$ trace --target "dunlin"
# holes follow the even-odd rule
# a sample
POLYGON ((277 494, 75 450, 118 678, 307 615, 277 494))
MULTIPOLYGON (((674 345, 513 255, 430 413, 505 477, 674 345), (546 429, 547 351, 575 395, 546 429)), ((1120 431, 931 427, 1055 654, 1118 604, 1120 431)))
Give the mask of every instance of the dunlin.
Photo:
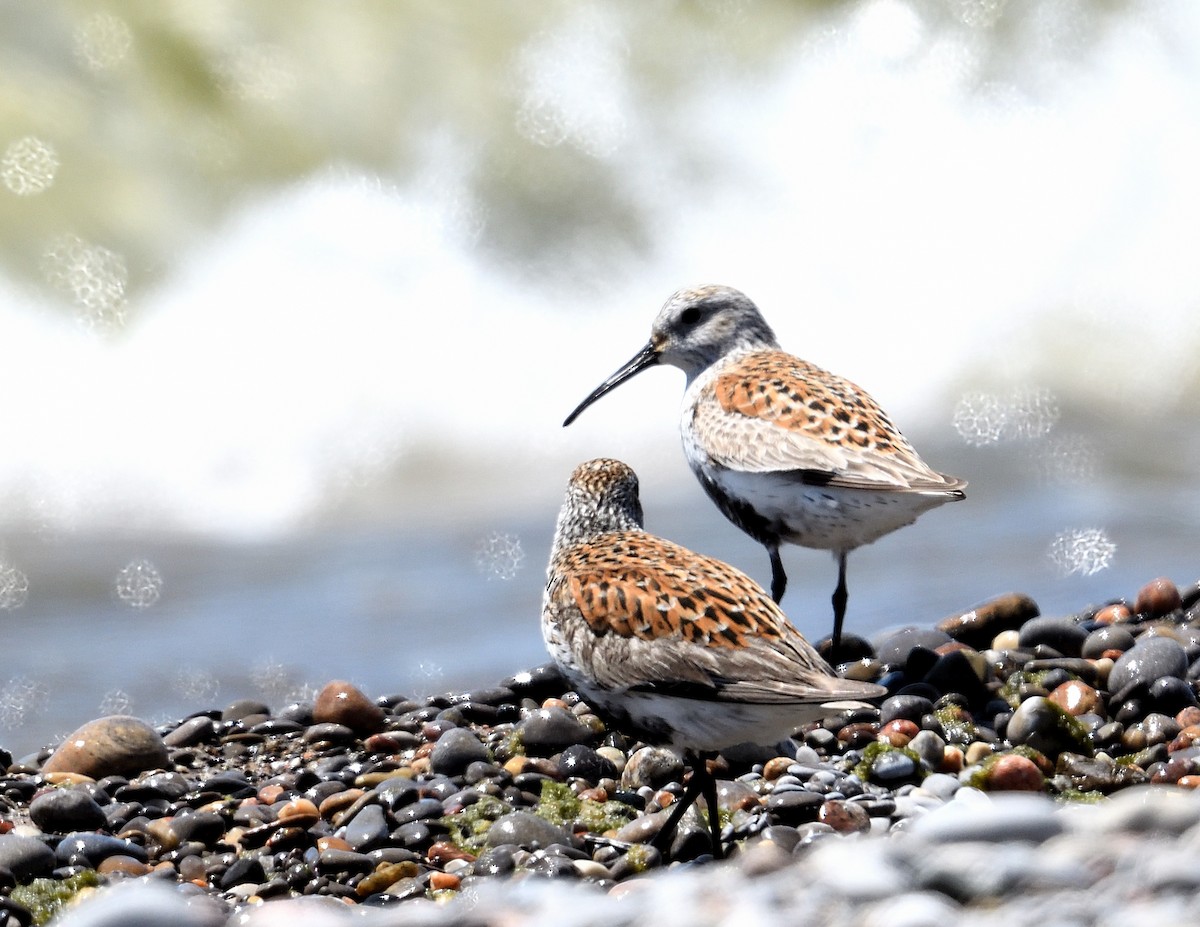
POLYGON ((798 726, 837 711, 840 702, 879 698, 886 691, 878 685, 839 678, 801 635, 765 591, 739 570, 643 531, 637 475, 618 460, 600 459, 580 464, 572 474, 557 522, 542 609, 542 632, 548 650, 574 688, 595 707, 610 716, 618 728, 647 742, 684 752, 694 771, 685 793, 664 826, 659 842, 668 839, 688 806, 702 794, 707 801, 715 855, 722 853, 714 782, 705 762, 722 749, 743 742, 770 744, 783 740, 798 726))
POLYGON ((591 393, 564 421, 567 426, 589 405, 639 372, 661 363, 680 367, 687 377, 680 428, 687 461, 709 496, 729 520, 766 547, 771 562, 773 599, 781 601, 787 582, 779 552, 781 542, 832 551, 838 563, 838 582, 832 598, 834 617, 832 652, 838 651, 847 601, 846 564, 848 552, 912 522, 928 509, 963 498, 966 482, 934 471, 920 457, 871 396, 851 382, 782 351, 755 304, 740 291, 722 285, 680 290, 668 299, 652 325, 649 344, 591 393))

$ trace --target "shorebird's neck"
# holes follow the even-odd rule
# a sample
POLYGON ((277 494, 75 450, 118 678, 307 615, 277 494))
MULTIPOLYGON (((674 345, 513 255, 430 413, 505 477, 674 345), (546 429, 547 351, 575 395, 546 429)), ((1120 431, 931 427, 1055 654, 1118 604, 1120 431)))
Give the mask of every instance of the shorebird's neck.
POLYGON ((640 504, 636 501, 608 499, 580 492, 570 491, 567 500, 558 516, 551 555, 556 555, 562 550, 578 544, 587 542, 601 535, 617 532, 641 532, 643 522, 640 504))
POLYGON ((748 355, 764 351, 780 350, 773 338, 741 341, 725 350, 702 356, 693 355, 687 359, 688 363, 677 363, 673 364, 684 371, 686 380, 685 388, 690 387, 697 378, 711 371, 714 375, 724 368, 736 363, 748 355))

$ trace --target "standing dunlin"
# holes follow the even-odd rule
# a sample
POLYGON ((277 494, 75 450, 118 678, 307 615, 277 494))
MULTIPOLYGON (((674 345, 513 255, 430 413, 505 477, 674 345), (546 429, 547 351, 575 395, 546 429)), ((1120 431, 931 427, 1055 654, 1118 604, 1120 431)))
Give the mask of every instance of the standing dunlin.
POLYGON ((680 427, 687 461, 704 488, 728 519, 768 549, 772 572, 772 597, 779 602, 788 582, 778 552, 782 541, 833 552, 838 564, 838 582, 832 598, 834 613, 832 652, 838 651, 848 595, 845 578, 848 552, 910 523, 928 509, 963 498, 966 482, 931 470, 870 395, 852 383, 780 350, 773 332, 753 302, 739 291, 722 285, 680 290, 669 298, 653 323, 649 344, 590 394, 564 421, 567 426, 590 404, 639 372, 660 363, 680 367, 687 376, 680 427))
POLYGON ((705 762, 719 750, 745 741, 768 744, 785 739, 797 726, 837 711, 837 701, 879 698, 886 691, 879 686, 837 677, 762 589, 738 570, 643 531, 636 473, 621 461, 601 459, 580 464, 572 474, 557 522, 542 609, 542 632, 548 650, 574 688, 590 703, 610 715, 618 727, 643 740, 685 752, 694 770, 686 792, 666 822, 658 842, 667 841, 688 806, 702 793, 708 805, 714 853, 721 855, 715 784, 705 762))

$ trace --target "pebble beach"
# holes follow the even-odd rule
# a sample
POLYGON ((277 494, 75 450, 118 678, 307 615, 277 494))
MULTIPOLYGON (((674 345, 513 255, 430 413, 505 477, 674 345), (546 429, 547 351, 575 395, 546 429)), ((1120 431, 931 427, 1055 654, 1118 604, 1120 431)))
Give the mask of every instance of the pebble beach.
POLYGON ((934 624, 849 641, 839 673, 884 684, 890 694, 876 707, 848 710, 799 729, 783 744, 729 749, 714 765, 728 861, 714 862, 701 809, 690 810, 669 848, 652 846, 687 773, 677 755, 626 738, 569 690, 553 666, 539 667, 470 691, 415 699, 331 681, 311 701, 274 707, 252 699, 208 707, 158 728, 128 716, 104 716, 29 757, 0 756, 0 924, 137 925, 536 924, 724 924, 762 921, 903 926, 970 920, 979 924, 1107 925, 1145 916, 1176 923, 1200 920, 1200 742, 1200 586, 1156 578, 1130 594, 1065 616, 1045 616, 1027 595, 1005 595, 934 624))

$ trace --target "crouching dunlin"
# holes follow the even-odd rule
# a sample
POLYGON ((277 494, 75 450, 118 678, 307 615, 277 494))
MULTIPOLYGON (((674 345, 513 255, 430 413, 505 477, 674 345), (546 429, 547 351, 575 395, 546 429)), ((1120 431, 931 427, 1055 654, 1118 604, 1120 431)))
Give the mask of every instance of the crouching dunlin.
POLYGON ((693 770, 688 787, 666 822, 657 842, 664 846, 688 806, 702 793, 707 803, 715 855, 722 855, 715 783, 705 762, 722 749, 746 741, 769 745, 784 739, 798 726, 839 710, 838 701, 880 698, 886 691, 878 685, 839 678, 798 632, 764 590, 738 570, 643 531, 636 473, 621 461, 600 458, 579 465, 572 474, 556 527, 542 609, 542 632, 548 650, 570 683, 588 702, 612 718, 617 727, 645 741, 683 751, 693 770))
POLYGON ((838 563, 838 582, 832 598, 834 613, 832 652, 838 651, 848 594, 845 581, 847 552, 911 523, 926 510, 964 497, 965 481, 938 473, 927 466, 870 395, 852 383, 780 350, 776 338, 752 301, 735 288, 706 286, 678 291, 668 299, 652 325, 649 344, 594 391, 564 421, 568 426, 588 405, 646 368, 663 363, 681 368, 687 376, 680 427, 687 461, 703 487, 727 518, 767 548, 771 561, 773 599, 781 601, 787 581, 779 553, 780 542, 833 551, 838 563))

